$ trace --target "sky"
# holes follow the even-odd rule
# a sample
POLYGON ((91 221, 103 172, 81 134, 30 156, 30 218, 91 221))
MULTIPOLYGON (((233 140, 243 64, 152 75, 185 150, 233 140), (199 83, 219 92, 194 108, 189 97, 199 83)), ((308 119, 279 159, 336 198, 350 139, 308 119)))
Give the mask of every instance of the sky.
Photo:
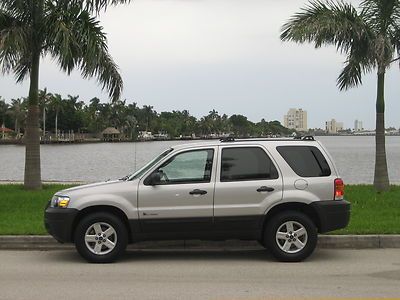
MULTIPOLYGON (((215 109, 220 113, 244 115, 254 122, 262 119, 282 121, 289 108, 302 108, 308 112, 308 127, 313 128, 325 128, 325 121, 333 118, 344 123, 344 128, 353 128, 355 119, 362 120, 365 129, 375 128, 376 72, 365 75, 362 86, 341 93, 336 86, 336 79, 340 72, 345 58, 332 47, 316 49, 311 45, 281 42, 279 38, 281 26, 308 1, 291 0, 134 0, 131 4, 110 8, 100 18, 108 37, 110 52, 119 67, 124 80, 124 91, 122 96, 128 103, 135 102, 139 105, 152 105, 157 112, 188 109, 193 116, 200 117, 215 109)), ((79 95, 81 100, 87 102, 94 97, 98 97, 104 102, 110 101, 95 80, 83 80, 77 70, 68 76, 59 71, 57 64, 48 57, 41 62, 40 89, 47 87, 48 91, 65 95, 79 95)), ((393 66, 388 72, 386 82, 386 127, 393 126, 398 128, 400 124, 399 114, 400 110, 400 74, 398 66, 393 66)), ((16 84, 12 75, 0 76, 0 95, 7 100, 28 95, 28 82, 16 84)), ((357 6, 359 1, 351 1, 357 6)))

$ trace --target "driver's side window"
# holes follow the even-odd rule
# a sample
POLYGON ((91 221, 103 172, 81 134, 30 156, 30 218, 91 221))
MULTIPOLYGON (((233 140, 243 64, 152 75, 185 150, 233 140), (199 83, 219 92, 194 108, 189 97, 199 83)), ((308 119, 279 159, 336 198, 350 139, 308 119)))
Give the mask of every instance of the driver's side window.
POLYGON ((171 158, 156 170, 160 175, 160 182, 157 184, 167 184, 190 183, 210 182, 213 161, 214 151, 213 149, 204 149, 200 150, 196 150, 180 153, 171 158))

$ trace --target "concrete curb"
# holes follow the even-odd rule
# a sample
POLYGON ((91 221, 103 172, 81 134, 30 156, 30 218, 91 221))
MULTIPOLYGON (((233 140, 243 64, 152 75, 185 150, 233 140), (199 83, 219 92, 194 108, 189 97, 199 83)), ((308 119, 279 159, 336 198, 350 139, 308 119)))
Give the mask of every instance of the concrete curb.
MULTIPOLYGON (((181 241, 172 241, 140 242, 128 246, 128 250, 195 250, 221 250, 225 251, 244 250, 255 250, 263 248, 255 241, 243 241, 239 240, 217 241, 183 240, 181 241)), ((319 235, 318 248, 341 249, 365 249, 388 248, 400 248, 400 235, 319 235)), ((71 244, 61 244, 56 241, 50 236, 0 236, 0 250, 69 250, 75 247, 71 244)))

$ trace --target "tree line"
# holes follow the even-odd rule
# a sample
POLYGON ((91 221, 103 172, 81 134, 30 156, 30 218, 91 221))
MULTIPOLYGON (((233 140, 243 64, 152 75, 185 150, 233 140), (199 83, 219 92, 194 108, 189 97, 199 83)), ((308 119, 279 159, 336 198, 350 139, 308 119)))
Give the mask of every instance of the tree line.
MULTIPOLYGON (((178 137, 207 136, 228 134, 243 137, 256 137, 276 135, 289 135, 294 131, 286 128, 278 121, 267 121, 263 119, 258 122, 251 122, 246 116, 238 114, 232 115, 220 114, 214 109, 200 119, 191 115, 188 110, 178 111, 179 110, 158 112, 151 105, 144 105, 140 107, 135 103, 127 103, 126 99, 112 102, 102 102, 97 98, 90 99, 87 104, 77 96, 70 96, 64 97, 59 94, 50 93, 45 89, 39 91, 39 121, 42 136, 48 133, 68 132, 100 134, 105 128, 113 127, 119 130, 125 139, 136 139, 139 131, 167 134, 171 138, 178 137)), ((25 131, 28 102, 26 98, 11 99, 8 103, 0 96, 0 125, 13 129, 16 136, 21 136, 25 131)))

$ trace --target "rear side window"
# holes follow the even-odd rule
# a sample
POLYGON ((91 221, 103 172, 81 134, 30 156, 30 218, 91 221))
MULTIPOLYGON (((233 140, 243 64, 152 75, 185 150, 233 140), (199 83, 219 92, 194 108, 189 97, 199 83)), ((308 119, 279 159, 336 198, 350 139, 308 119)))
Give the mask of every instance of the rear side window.
POLYGON ((226 148, 222 150, 221 172, 220 181, 223 182, 248 180, 253 180, 278 179, 278 171, 265 151, 258 147, 244 147, 242 148, 226 148))
POLYGON ((277 150, 293 170, 297 175, 304 177, 313 177, 330 176, 331 172, 330 168, 325 158, 318 148, 311 146, 278 146, 277 150))

